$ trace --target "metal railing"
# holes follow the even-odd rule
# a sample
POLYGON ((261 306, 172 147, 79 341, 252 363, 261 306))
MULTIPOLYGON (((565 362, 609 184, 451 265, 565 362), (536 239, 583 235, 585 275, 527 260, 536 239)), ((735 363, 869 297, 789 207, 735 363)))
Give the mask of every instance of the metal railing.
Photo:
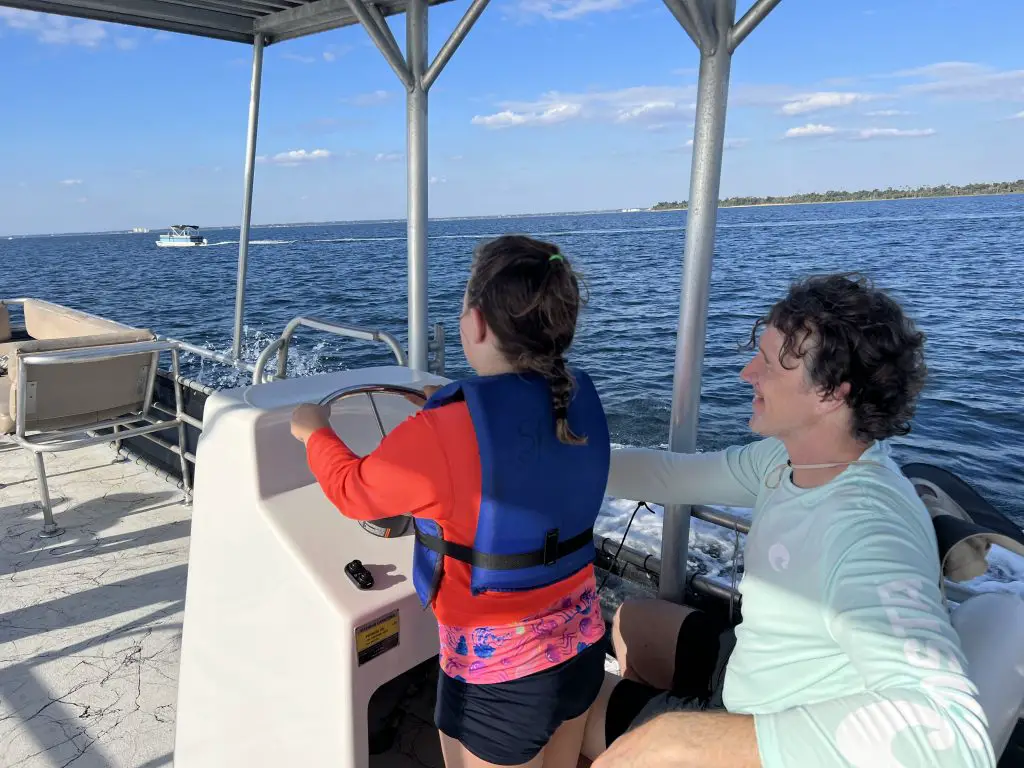
POLYGON ((430 372, 440 376, 444 376, 446 363, 445 356, 445 346, 446 340, 445 329, 443 323, 435 323, 433 337, 428 346, 428 351, 432 354, 432 358, 428 364, 430 372))
POLYGON ((158 336, 158 340, 169 342, 175 345, 179 351, 222 364, 244 373, 254 373, 257 369, 255 365, 209 349, 168 337, 158 336))
POLYGON ((385 344, 389 347, 399 365, 407 366, 407 357, 396 338, 387 332, 350 325, 334 323, 318 319, 299 316, 291 320, 286 326, 280 337, 267 346, 260 355, 254 367, 252 381, 254 385, 268 382, 273 380, 286 378, 288 356, 293 335, 300 326, 306 327, 340 336, 385 344), (267 377, 265 373, 266 367, 276 352, 277 356, 276 374, 272 377, 267 377))
MULTIPOLYGON (((733 557, 732 584, 725 584, 711 577, 701 574, 695 574, 689 579, 689 584, 695 591, 711 597, 739 602, 740 596, 735 584, 737 575, 736 568, 737 559, 733 557)), ((746 518, 706 506, 693 506, 692 517, 700 519, 739 534, 749 534, 751 522, 746 518)), ((961 602, 980 593, 960 583, 945 579, 944 588, 946 597, 954 602, 961 602)), ((660 566, 660 559, 656 564, 660 566)))

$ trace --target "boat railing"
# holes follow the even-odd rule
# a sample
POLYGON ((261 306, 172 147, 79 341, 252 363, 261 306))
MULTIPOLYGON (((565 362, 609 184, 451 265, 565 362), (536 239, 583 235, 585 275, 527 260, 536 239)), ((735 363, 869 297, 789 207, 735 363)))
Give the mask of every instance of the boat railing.
MULTIPOLYGON (((689 586, 696 592, 706 596, 728 601, 732 604, 739 605, 740 597, 737 586, 739 574, 738 570, 739 558, 733 557, 729 581, 707 574, 693 573, 689 579, 689 586)), ((738 536, 750 534, 751 521, 743 516, 709 506, 696 505, 691 508, 691 516, 730 531, 736 536, 736 551, 740 550, 738 536)), ((660 576, 662 563, 660 558, 623 547, 618 553, 617 559, 630 564, 643 571, 660 576)), ((981 593, 963 584, 945 578, 944 584, 945 594, 950 601, 960 603, 971 597, 981 593)), ((598 538, 596 542, 598 549, 612 555, 608 547, 613 545, 609 539, 598 538)))
POLYGON ((233 358, 229 355, 221 353, 180 340, 162 336, 158 339, 174 344, 182 352, 228 366, 244 373, 254 373, 257 369, 256 365, 247 362, 239 358, 233 358))
POLYGON ((309 317, 299 316, 291 320, 285 327, 281 335, 267 346, 260 355, 254 367, 252 380, 253 384, 267 383, 276 379, 283 379, 287 377, 287 364, 292 338, 300 326, 344 337, 385 344, 391 351, 400 366, 407 366, 407 358, 401 345, 394 336, 384 331, 352 325, 337 323, 309 317), (267 376, 266 368, 276 352, 277 358, 276 371, 274 375, 267 376))

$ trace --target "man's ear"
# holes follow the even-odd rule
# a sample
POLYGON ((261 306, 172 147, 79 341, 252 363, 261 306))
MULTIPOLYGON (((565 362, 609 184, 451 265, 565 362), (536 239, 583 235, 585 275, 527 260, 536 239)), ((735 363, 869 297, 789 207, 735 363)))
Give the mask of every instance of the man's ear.
POLYGON ((818 409, 819 413, 824 414, 828 414, 833 412, 845 405, 851 389, 849 382, 843 382, 831 395, 822 395, 819 400, 818 409))

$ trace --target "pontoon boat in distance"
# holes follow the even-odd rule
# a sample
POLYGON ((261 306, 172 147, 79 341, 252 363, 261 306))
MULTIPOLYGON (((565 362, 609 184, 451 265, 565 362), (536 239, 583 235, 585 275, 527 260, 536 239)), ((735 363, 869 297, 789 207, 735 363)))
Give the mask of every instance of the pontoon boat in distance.
POLYGON ((207 245, 207 240, 198 233, 198 227, 194 225, 172 225, 168 234, 161 235, 155 244, 159 247, 190 247, 203 246, 207 245))

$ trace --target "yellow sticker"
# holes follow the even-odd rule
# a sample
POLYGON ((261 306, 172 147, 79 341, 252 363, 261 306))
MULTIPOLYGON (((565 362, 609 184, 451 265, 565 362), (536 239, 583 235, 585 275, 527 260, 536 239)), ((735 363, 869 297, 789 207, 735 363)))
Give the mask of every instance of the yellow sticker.
POLYGON ((355 629, 355 642, 357 654, 358 664, 361 665, 385 652, 398 646, 400 634, 399 627, 399 610, 394 610, 366 624, 360 626, 355 629))

